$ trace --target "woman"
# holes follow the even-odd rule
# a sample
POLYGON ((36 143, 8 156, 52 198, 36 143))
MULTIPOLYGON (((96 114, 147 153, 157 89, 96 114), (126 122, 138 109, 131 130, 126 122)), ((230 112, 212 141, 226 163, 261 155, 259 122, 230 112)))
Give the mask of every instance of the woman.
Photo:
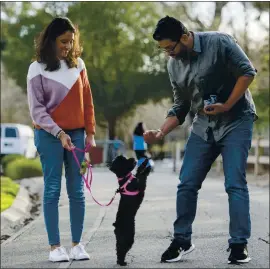
POLYGON ((135 152, 136 156, 138 160, 146 157, 147 145, 144 140, 143 133, 145 132, 145 128, 143 122, 139 122, 136 126, 133 133, 133 149, 135 152))
MULTIPOLYGON (((53 262, 69 260, 70 258, 76 260, 89 259, 89 256, 80 242, 83 228, 85 210, 84 183, 71 151, 75 147, 83 149, 87 143, 95 147, 95 120, 93 100, 85 66, 83 60, 79 57, 81 53, 81 48, 79 44, 79 32, 68 18, 59 17, 52 20, 42 33, 36 43, 36 60, 29 67, 27 78, 27 87, 29 107, 35 130, 35 145, 40 156, 44 177, 44 194, 43 203, 45 224, 51 249, 49 255, 49 260, 53 262), (65 175, 70 208, 70 222, 72 238, 72 245, 69 256, 64 247, 60 245, 58 206, 61 188, 62 167, 64 162, 65 175)), ((76 151, 79 161, 83 160, 84 154, 76 151)))
POLYGON ((144 139, 143 133, 144 133, 146 129, 143 123, 144 122, 139 122, 136 126, 133 133, 133 149, 136 155, 138 161, 137 164, 138 166, 141 165, 145 158, 149 158, 148 165, 151 166, 151 172, 154 172, 154 162, 151 158, 151 154, 148 152, 147 151, 147 145, 144 139))

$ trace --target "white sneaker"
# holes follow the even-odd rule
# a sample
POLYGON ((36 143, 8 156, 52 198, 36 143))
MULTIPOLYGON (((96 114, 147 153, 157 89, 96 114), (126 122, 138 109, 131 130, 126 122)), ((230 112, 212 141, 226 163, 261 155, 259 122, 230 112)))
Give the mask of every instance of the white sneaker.
POLYGON ((70 259, 79 260, 88 260, 90 259, 89 255, 85 250, 83 245, 81 244, 79 244, 71 248, 70 255, 70 259))
POLYGON ((61 247, 58 247, 52 251, 50 251, 49 257, 49 261, 56 262, 65 261, 69 261, 69 257, 64 247, 60 246, 61 247))

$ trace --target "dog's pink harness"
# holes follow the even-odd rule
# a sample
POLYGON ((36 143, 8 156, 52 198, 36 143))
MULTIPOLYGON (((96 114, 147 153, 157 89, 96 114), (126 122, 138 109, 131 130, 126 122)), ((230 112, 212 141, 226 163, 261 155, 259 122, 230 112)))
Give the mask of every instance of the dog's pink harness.
MULTIPOLYGON (((92 167, 91 165, 85 157, 84 159, 87 165, 87 175, 82 175, 82 177, 85 183, 86 187, 89 191, 93 199, 98 205, 103 206, 108 206, 112 203, 115 198, 116 194, 122 189, 125 191, 120 193, 127 195, 136 195, 140 192, 138 191, 134 191, 132 192, 127 190, 126 188, 129 183, 135 178, 131 172, 125 177, 124 178, 129 177, 126 183, 123 186, 116 190, 114 195, 111 199, 107 204, 102 204, 97 201, 94 197, 92 193, 91 188, 93 178, 92 171, 92 167), (89 177, 89 171, 90 173, 90 180, 89 177)), ((81 166, 75 151, 77 150, 78 151, 85 153, 87 152, 90 146, 89 144, 83 149, 82 149, 75 147, 72 151, 73 156, 79 168, 81 166)), ((119 181, 123 179, 123 178, 118 178, 119 181)))
POLYGON ((128 191, 126 188, 129 183, 131 183, 132 180, 136 178, 131 172, 129 174, 122 178, 118 178, 118 181, 120 181, 124 179, 125 178, 127 178, 127 180, 125 184, 118 189, 120 189, 120 193, 124 194, 125 195, 134 196, 138 194, 140 192, 138 191, 128 191), (122 190, 124 191, 121 191, 122 190))

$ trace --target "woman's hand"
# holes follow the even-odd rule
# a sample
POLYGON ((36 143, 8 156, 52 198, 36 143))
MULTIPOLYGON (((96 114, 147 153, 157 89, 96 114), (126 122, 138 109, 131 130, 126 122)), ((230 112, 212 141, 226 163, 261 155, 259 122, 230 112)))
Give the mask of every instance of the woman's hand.
POLYGON ((62 132, 59 137, 59 138, 61 142, 63 147, 69 151, 70 151, 75 147, 71 140, 70 136, 63 132, 62 132))
POLYGON ((90 146, 87 150, 88 153, 89 151, 91 146, 92 147, 96 147, 95 139, 93 134, 88 134, 85 140, 85 145, 89 145, 90 143, 90 146))

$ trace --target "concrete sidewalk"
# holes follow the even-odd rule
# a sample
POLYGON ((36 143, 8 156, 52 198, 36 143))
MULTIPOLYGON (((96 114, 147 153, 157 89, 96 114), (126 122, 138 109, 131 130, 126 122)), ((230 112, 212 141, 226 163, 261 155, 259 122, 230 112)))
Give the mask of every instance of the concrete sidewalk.
MULTIPOLYGON (((196 247, 195 251, 185 257, 183 261, 171 264, 160 263, 160 256, 170 243, 170 239, 172 232, 172 226, 175 216, 175 205, 176 187, 178 183, 177 175, 167 171, 162 172, 157 170, 149 176, 145 200, 138 212, 136 224, 136 236, 134 245, 127 258, 128 267, 137 268, 228 268, 237 266, 227 264, 228 217, 228 199, 224 189, 223 181, 212 178, 206 178, 199 196, 197 215, 193 228, 193 242, 196 247)), ((58 263, 52 263, 48 261, 49 248, 42 215, 14 236, 1 245, 1 268, 116 268, 115 241, 112 223, 114 222, 118 204, 118 196, 111 206, 106 208, 96 205, 88 193, 86 193, 87 203, 85 221, 85 227, 82 240, 90 256, 90 260, 86 261, 58 263)), ((252 226, 252 236, 249 242, 249 250, 252 260, 249 264, 241 266, 247 268, 269 268, 269 244, 262 240, 269 241, 269 188, 261 188, 250 185, 252 226)), ((98 200, 105 203, 109 201, 117 187, 116 177, 104 169, 94 168, 93 193, 98 200)), ((65 188, 65 183, 63 179, 63 188, 60 203, 60 228, 62 243, 68 250, 71 244, 70 240, 69 213, 68 201, 65 188)))

